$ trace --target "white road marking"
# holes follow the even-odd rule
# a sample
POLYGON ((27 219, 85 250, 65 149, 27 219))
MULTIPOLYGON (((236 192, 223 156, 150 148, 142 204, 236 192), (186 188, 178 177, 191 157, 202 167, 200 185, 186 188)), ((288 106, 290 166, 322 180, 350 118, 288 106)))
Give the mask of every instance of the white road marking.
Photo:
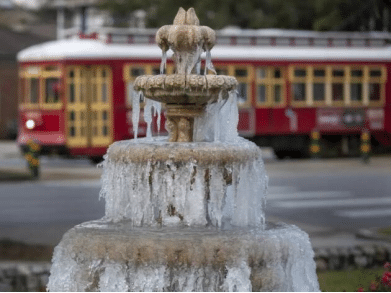
POLYGON ((297 191, 299 192, 283 193, 279 193, 273 194, 269 193, 267 196, 267 200, 269 201, 280 200, 288 200, 301 199, 320 198, 318 199, 327 198, 336 198, 351 197, 352 195, 353 194, 347 191, 297 191))
POLYGON ((281 208, 319 208, 332 207, 355 206, 380 205, 385 204, 391 204, 391 197, 383 197, 381 198, 356 198, 344 199, 322 200, 305 200, 295 201, 291 200, 287 201, 279 201, 270 203, 271 206, 281 208))
POLYGON ((372 209, 362 210, 364 209, 356 210, 344 210, 338 211, 335 213, 339 216, 351 218, 373 218, 391 216, 391 208, 380 208, 378 209, 372 209))

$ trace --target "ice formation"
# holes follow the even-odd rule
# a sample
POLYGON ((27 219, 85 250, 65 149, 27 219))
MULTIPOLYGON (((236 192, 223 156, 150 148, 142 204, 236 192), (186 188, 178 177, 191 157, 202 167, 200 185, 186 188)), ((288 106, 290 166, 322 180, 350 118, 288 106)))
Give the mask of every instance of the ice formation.
POLYGON ((210 226, 221 227, 225 224, 239 226, 252 226, 261 227, 264 223, 264 210, 267 181, 259 149, 251 143, 243 139, 236 138, 235 143, 190 143, 178 145, 167 142, 165 137, 151 143, 149 139, 145 139, 117 142, 110 147, 107 158, 104 163, 101 195, 106 201, 106 220, 116 222, 127 220, 131 221, 134 226, 168 226, 180 223, 189 226, 210 226), (222 151, 234 156, 238 147, 249 156, 249 160, 242 160, 226 162, 219 161, 217 157, 222 151), (146 160, 127 160, 131 153, 139 153, 146 160), (202 156, 209 156, 212 164, 196 160, 202 156), (167 160, 161 161, 160 150, 164 150, 167 160), (190 154, 189 161, 182 161, 183 157, 190 154))
MULTIPOLYGON (((189 116, 176 112, 175 103, 171 102, 171 128, 171 133, 190 134, 185 140, 170 140, 166 137, 152 137, 151 125, 155 115, 159 128, 161 105, 157 102, 143 97, 142 93, 133 90, 133 84, 128 84, 128 93, 133 96, 133 115, 132 120, 135 139, 116 142, 110 146, 105 157, 100 196, 106 201, 105 215, 102 219, 81 224, 68 231, 55 249, 48 287, 49 291, 319 291, 315 268, 314 254, 307 234, 294 226, 266 223, 264 213, 268 180, 265 171, 260 149, 254 144, 238 136, 237 128, 238 120, 237 96, 233 86, 223 91, 220 84, 215 93, 208 93, 208 86, 195 87, 193 93, 182 94, 178 99, 185 100, 185 107, 179 109, 189 116), (141 100, 144 100, 144 119, 147 124, 147 137, 137 139, 141 100), (205 94, 209 104, 189 104, 191 94, 199 98, 205 94)), ((200 75, 200 53, 206 51, 205 73, 214 70, 209 51, 214 43, 214 33, 209 28, 201 27, 197 30, 198 20, 193 10, 180 10, 175 20, 176 25, 161 28, 158 32, 157 42, 164 52, 160 71, 164 72, 168 42, 180 48, 185 43, 192 51, 173 52, 178 72, 189 75, 194 69, 200 75), (181 43, 171 37, 177 34, 181 36, 181 43), (186 36, 187 31, 194 32, 186 36), (195 47, 194 40, 199 40, 195 47)), ((166 90, 163 83, 148 88, 155 90, 166 90)), ((161 97, 170 97, 172 92, 166 91, 161 97)), ((139 88, 143 89, 145 85, 140 82, 139 88)))
POLYGON ((283 224, 271 225, 264 230, 256 229, 233 229, 229 230, 176 228, 148 229, 131 227, 105 222, 101 220, 82 224, 65 234, 61 244, 56 248, 48 287, 50 291, 204 291, 302 291, 306 292, 319 290, 311 246, 307 235, 296 227, 283 224))

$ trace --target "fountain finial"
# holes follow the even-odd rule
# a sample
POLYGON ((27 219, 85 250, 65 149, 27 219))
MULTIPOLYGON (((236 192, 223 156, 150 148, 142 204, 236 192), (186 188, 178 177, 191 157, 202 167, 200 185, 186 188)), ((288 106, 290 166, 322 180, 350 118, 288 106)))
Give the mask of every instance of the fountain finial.
POLYGON ((193 141, 193 132, 194 118, 202 114, 207 103, 212 103, 217 101, 220 93, 224 93, 220 96, 227 97, 227 92, 237 88, 237 82, 235 78, 227 76, 206 75, 207 71, 209 70, 215 73, 210 57, 210 51, 213 47, 216 41, 215 33, 211 28, 204 26, 200 26, 198 18, 193 7, 187 10, 180 8, 173 22, 173 25, 165 25, 158 30, 156 36, 156 42, 163 52, 164 60, 166 52, 170 49, 174 52, 173 58, 175 65, 175 74, 169 75, 161 74, 157 76, 141 76, 136 79, 134 83, 134 89, 143 92, 145 97, 156 101, 165 103, 167 111, 166 114, 167 119, 166 126, 169 133, 169 142, 188 142, 193 141), (201 53, 206 50, 205 75, 200 75, 201 61, 201 53))

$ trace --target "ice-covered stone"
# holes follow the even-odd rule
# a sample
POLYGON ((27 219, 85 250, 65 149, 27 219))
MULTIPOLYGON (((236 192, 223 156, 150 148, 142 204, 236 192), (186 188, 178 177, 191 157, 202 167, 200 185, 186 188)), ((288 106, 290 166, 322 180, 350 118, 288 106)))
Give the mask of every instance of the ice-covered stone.
POLYGON ((318 291, 319 287, 316 279, 314 256, 307 234, 295 227, 282 224, 270 224, 266 229, 236 228, 227 229, 205 228, 135 228, 128 222, 110 223, 100 220, 79 225, 65 234, 62 241, 55 251, 48 290, 54 291, 197 291, 318 291))
POLYGON ((138 139, 136 143, 132 141, 123 141, 114 143, 109 149, 104 164, 101 195, 106 201, 106 220, 116 222, 129 219, 134 226, 171 226, 181 224, 187 226, 210 226, 221 227, 225 225, 262 227, 264 223, 264 210, 267 181, 260 149, 254 144, 246 140, 238 138, 234 143, 192 143, 182 144, 170 143, 163 139, 152 141, 148 139, 138 139))

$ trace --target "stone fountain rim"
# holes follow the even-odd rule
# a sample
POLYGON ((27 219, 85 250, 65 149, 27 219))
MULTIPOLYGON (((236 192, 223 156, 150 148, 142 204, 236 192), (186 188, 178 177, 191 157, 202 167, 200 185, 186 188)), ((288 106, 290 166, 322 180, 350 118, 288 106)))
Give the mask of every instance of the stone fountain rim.
POLYGON ((136 140, 128 140, 115 142, 108 148, 106 160, 113 161, 120 161, 124 163, 129 163, 144 164, 147 162, 165 162, 169 161, 175 163, 181 164, 194 163, 200 166, 223 165, 238 163, 246 163, 250 161, 255 161, 261 158, 261 150, 257 145, 244 139, 239 139, 238 142, 222 142, 218 143, 214 142, 195 142, 185 143, 169 142, 162 139, 153 141, 149 139, 138 139, 136 140))
MULTIPOLYGON (((216 102, 220 92, 229 92, 235 89, 238 84, 236 78, 224 75, 202 75, 190 74, 186 75, 178 74, 172 74, 168 75, 164 74, 158 75, 143 75, 136 78, 134 82, 133 86, 136 91, 142 91, 145 97, 156 101, 168 104, 204 104, 212 102, 216 102)), ((222 97, 227 96, 228 95, 222 95, 222 97)))

